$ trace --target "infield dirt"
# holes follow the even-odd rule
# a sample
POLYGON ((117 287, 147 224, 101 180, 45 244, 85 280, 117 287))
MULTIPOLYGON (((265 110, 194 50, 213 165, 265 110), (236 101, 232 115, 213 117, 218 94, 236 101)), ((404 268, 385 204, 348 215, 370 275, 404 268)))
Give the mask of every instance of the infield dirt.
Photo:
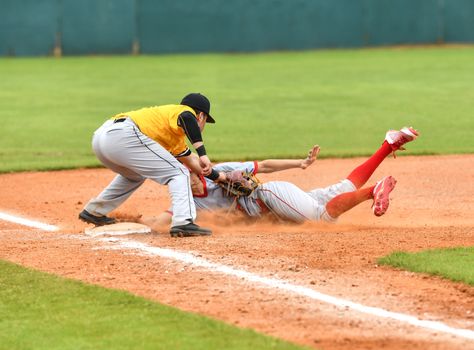
MULTIPOLYGON (((439 247, 474 246, 474 155, 407 157, 385 160, 368 183, 390 174, 398 180, 388 212, 381 218, 375 217, 370 210, 371 202, 365 202, 342 216, 337 224, 309 223, 302 225, 281 224, 268 219, 249 223, 241 216, 222 213, 200 215, 198 222, 213 229, 213 236, 206 238, 171 238, 166 229, 153 224, 153 218, 170 206, 166 188, 149 181, 112 215, 124 220, 143 221, 151 225, 155 232, 147 235, 136 235, 131 238, 149 245, 189 252, 211 261, 243 269, 262 276, 275 277, 325 293, 367 305, 416 316, 422 319, 440 321, 454 327, 474 330, 474 287, 434 277, 377 266, 376 259, 397 250, 416 251, 439 247)), ((207 315, 241 327, 246 327, 287 340, 321 349, 474 349, 474 341, 336 307, 254 284, 176 261, 127 251, 106 249, 106 244, 82 233, 87 226, 76 218, 86 201, 101 191, 113 177, 113 173, 106 169, 6 174, 0 175, 0 211, 59 226, 59 232, 45 232, 0 220, 0 258, 41 270, 107 287, 121 289, 186 310, 207 315)), ((261 180, 284 180, 292 182, 307 190, 332 184, 345 177, 363 158, 319 160, 307 170, 290 170, 274 174, 259 176, 261 180)))

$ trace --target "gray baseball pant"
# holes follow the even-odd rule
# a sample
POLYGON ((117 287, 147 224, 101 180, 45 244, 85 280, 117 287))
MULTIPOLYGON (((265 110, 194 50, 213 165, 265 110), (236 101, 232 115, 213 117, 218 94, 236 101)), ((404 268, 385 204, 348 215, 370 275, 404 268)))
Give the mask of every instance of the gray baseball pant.
POLYGON ((89 201, 85 208, 90 213, 94 215, 106 215, 119 206, 148 178, 162 185, 167 185, 171 197, 173 214, 172 221, 172 226, 184 225, 196 219, 196 210, 191 191, 189 171, 180 162, 158 143, 143 134, 132 120, 128 118, 124 121, 115 123, 111 120, 106 121, 94 134, 92 142, 93 149, 97 157, 105 166, 118 174, 113 180, 98 196, 89 201))

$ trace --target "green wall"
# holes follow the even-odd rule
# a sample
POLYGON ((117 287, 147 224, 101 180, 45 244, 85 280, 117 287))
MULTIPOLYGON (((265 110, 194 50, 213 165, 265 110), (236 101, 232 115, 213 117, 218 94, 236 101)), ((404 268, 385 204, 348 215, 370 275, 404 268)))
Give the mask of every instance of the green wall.
MULTIPOLYGON (((367 6, 365 13, 367 44, 371 45, 398 44, 406 44, 435 43, 443 40, 442 25, 443 9, 439 0, 421 0, 417 1, 409 0, 378 0, 376 1, 370 1, 370 6, 367 6)), ((474 21, 474 12, 472 17, 474 21)), ((454 1, 460 3, 462 1, 454 1)))
POLYGON ((88 54, 102 54, 200 52, 246 52, 272 50, 292 50, 318 48, 351 47, 449 42, 474 43, 474 0, 235 0, 231 1, 215 0, 0 0, 0 55, 50 55, 55 50, 65 55, 88 54))
POLYGON ((0 55, 9 55, 13 56, 18 55, 45 55, 52 54, 56 43, 61 14, 60 7, 60 0, 0 0, 0 55))
POLYGON ((128 0, 61 0, 62 6, 62 24, 59 29, 62 34, 62 48, 63 54, 104 53, 129 53, 132 47, 133 41, 135 34, 135 2, 128 0))

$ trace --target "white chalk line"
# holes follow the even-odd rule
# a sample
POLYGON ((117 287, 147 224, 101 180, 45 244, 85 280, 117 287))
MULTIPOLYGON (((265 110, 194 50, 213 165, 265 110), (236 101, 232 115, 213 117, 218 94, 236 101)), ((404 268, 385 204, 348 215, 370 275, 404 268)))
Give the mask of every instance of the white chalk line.
POLYGON ((6 221, 18 224, 29 227, 37 228, 46 231, 50 231, 50 232, 59 230, 58 229, 58 227, 53 225, 45 224, 40 222, 27 219, 0 212, 0 219, 6 221))
MULTIPOLYGON (((319 292, 310 288, 293 284, 287 281, 275 278, 262 277, 256 274, 229 266, 212 262, 195 256, 189 253, 181 252, 170 249, 151 246, 141 242, 119 238, 103 238, 98 241, 106 242, 114 245, 109 248, 116 249, 133 250, 143 252, 155 256, 171 259, 231 276, 268 287, 285 291, 339 307, 343 307, 370 315, 394 320, 430 330, 449 334, 468 339, 474 340, 474 331, 467 329, 455 328, 438 321, 423 320, 411 315, 389 311, 381 308, 368 306, 319 292)), ((0 213, 0 219, 42 229, 48 231, 55 231, 59 229, 56 226, 44 224, 35 221, 19 218, 6 214, 0 213)))
POLYGON ((263 277, 247 271, 216 263, 197 257, 189 253, 181 252, 169 249, 151 246, 141 242, 119 238, 102 238, 101 241, 114 244, 111 248, 118 249, 136 250, 147 254, 171 259, 195 266, 204 268, 214 272, 218 272, 229 276, 233 276, 247 281, 264 285, 271 288, 283 290, 289 292, 315 300, 334 305, 338 307, 343 307, 371 315, 395 320, 431 330, 450 334, 469 339, 474 339, 474 331, 467 329, 453 328, 441 322, 435 321, 422 320, 414 316, 390 311, 380 308, 367 306, 347 300, 331 296, 303 286, 292 284, 287 281, 275 278, 263 277))

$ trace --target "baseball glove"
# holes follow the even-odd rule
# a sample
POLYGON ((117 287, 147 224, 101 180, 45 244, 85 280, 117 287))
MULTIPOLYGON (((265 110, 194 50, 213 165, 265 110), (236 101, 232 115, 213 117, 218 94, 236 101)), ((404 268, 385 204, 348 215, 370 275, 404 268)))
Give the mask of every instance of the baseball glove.
POLYGON ((260 183, 258 179, 251 173, 239 170, 236 170, 225 173, 226 177, 226 181, 220 184, 224 189, 228 195, 232 195, 237 197, 246 196, 250 196, 260 183))

